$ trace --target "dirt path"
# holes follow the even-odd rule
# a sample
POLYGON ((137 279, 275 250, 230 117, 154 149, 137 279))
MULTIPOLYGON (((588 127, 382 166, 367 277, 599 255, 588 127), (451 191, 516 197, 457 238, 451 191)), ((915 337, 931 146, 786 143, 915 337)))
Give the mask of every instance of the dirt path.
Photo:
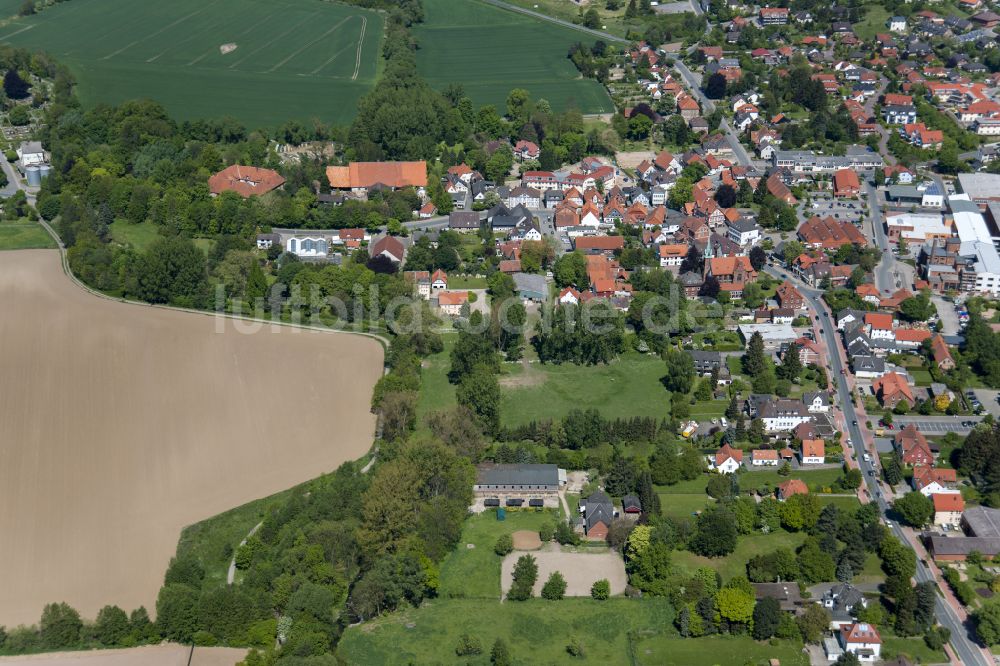
POLYGON ((143 604, 152 612, 157 591, 182 527, 246 502, 290 487, 364 454, 371 445, 376 423, 368 404, 372 386, 382 373, 382 351, 373 339, 265 325, 250 335, 251 323, 95 298, 64 276, 57 251, 5 252, 0 263, 0 379, 0 423, 4 424, 0 450, 0 590, 0 625, 37 622, 44 603, 65 600, 90 619, 103 604, 115 603, 129 610, 143 604))
POLYGON ((164 644, 160 645, 116 650, 101 650, 53 653, 12 657, 0 657, 0 663, 4 666, 16 665, 37 666, 232 666, 244 658, 247 651, 243 649, 225 648, 195 648, 192 654, 190 647, 176 644, 164 644))

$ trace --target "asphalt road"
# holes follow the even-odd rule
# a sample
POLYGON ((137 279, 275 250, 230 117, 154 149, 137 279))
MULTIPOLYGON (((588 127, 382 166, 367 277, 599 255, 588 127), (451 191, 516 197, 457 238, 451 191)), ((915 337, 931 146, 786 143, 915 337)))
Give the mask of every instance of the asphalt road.
POLYGON ((554 23, 589 34, 607 41, 629 44, 629 40, 622 38, 600 30, 592 29, 560 19, 538 12, 497 0, 483 0, 487 3, 511 11, 527 15, 554 23))
MULTIPOLYGON (((692 72, 679 58, 675 62, 675 66, 694 96, 700 101, 704 115, 710 115, 715 109, 715 104, 703 94, 700 88, 700 78, 692 72)), ((751 158, 739 140, 738 135, 724 118, 719 127, 726 135, 736 158, 742 166, 752 167, 751 158)))
MULTIPOLYGON (((869 495, 877 504, 892 533, 905 544, 908 540, 897 523, 886 518, 889 506, 882 494, 879 486, 877 468, 864 460, 865 446, 851 394, 843 370, 834 320, 820 297, 823 292, 809 288, 803 283, 795 281, 798 289, 805 296, 815 313, 820 313, 822 333, 829 351, 831 372, 845 418, 847 431, 869 495), (869 470, 875 470, 875 476, 869 476, 869 470)), ((986 666, 992 664, 992 660, 988 660, 983 651, 973 640, 971 627, 964 626, 953 609, 938 596, 935 606, 935 616, 939 624, 951 630, 951 644, 961 662, 967 666, 976 664, 986 666)), ((916 576, 917 582, 934 581, 933 577, 924 564, 918 560, 916 576)), ((769 266, 764 269, 773 276, 781 279, 782 271, 769 266)), ((962 417, 958 420, 970 420, 972 417, 962 417)))
POLYGON ((875 245, 882 250, 882 258, 875 270, 876 286, 884 293, 893 293, 897 288, 896 261, 884 228, 885 220, 879 205, 876 188, 866 179, 865 186, 867 193, 867 201, 874 235, 875 245))

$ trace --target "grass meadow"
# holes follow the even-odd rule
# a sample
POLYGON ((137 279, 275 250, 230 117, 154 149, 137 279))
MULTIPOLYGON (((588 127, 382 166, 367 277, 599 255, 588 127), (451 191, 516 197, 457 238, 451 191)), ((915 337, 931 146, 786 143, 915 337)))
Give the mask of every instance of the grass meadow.
MULTIPOLYGON (((338 647, 338 655, 348 663, 358 665, 380 665, 390 663, 488 665, 490 648, 497 637, 507 640, 514 664, 540 664, 571 663, 604 665, 629 663, 633 645, 629 634, 655 637, 676 635, 672 625, 674 614, 668 600, 653 598, 640 599, 614 598, 601 602, 586 598, 567 598, 560 601, 549 601, 535 598, 525 602, 504 602, 476 599, 438 599, 425 602, 418 610, 410 607, 346 630, 338 647), (461 635, 467 633, 479 639, 484 651, 476 656, 457 657, 454 651, 461 635), (585 656, 574 659, 567 654, 566 647, 571 640, 582 641, 585 656)), ((693 650, 701 639, 690 639, 693 650)))
POLYGON ((56 247, 55 242, 39 223, 23 219, 15 221, 0 221, 0 250, 47 249, 56 247))
POLYGON ((521 530, 537 531, 545 522, 553 525, 561 519, 561 513, 553 510, 539 511, 530 510, 512 511, 508 510, 504 521, 497 521, 495 511, 489 511, 468 518, 464 525, 461 539, 455 550, 449 554, 441 565, 439 594, 440 598, 479 598, 499 600, 501 592, 501 557, 495 553, 494 546, 499 536, 521 530), (474 548, 468 548, 466 544, 472 544, 474 548))
POLYGON ((556 111, 574 107, 584 113, 607 113, 615 110, 605 90, 597 81, 582 78, 567 56, 569 47, 574 43, 594 41, 578 31, 485 4, 474 0, 424 0, 425 22, 413 27, 421 47, 417 54, 419 72, 436 88, 441 89, 451 83, 460 83, 476 105, 493 104, 503 113, 507 96, 512 88, 525 88, 535 100, 545 98, 556 111))
POLYGON ((308 121, 317 118, 329 123, 347 123, 355 114, 357 100, 375 83, 383 21, 378 13, 334 3, 291 0, 178 0, 167 3, 135 2, 131 0, 78 0, 54 5, 34 16, 15 19, 0 29, 0 43, 45 50, 69 66, 79 81, 78 93, 84 104, 116 103, 135 98, 155 98, 178 119, 234 117, 252 127, 279 124, 289 119, 308 121), (223 55, 220 46, 235 43, 236 49, 223 55))

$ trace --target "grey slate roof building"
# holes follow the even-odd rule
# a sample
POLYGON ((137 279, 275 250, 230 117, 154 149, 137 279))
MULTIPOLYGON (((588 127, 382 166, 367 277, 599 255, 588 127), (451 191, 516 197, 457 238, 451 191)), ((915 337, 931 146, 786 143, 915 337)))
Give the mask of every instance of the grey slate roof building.
POLYGON ((596 491, 589 496, 581 501, 581 507, 584 512, 584 522, 585 530, 588 534, 596 524, 603 522, 606 526, 610 526, 614 518, 614 510, 612 502, 609 496, 602 491, 596 491))
POLYGON ((533 274, 523 273, 515 273, 512 275, 518 295, 523 299, 540 302, 546 300, 546 296, 548 292, 548 286, 543 276, 533 274))
POLYGON ((719 352, 696 350, 686 351, 691 357, 694 362, 695 370, 700 373, 709 373, 716 368, 720 368, 723 364, 723 354, 719 352))
POLYGON ((485 464, 477 465, 477 478, 474 490, 544 490, 557 491, 559 487, 559 476, 558 467, 553 464, 485 464))

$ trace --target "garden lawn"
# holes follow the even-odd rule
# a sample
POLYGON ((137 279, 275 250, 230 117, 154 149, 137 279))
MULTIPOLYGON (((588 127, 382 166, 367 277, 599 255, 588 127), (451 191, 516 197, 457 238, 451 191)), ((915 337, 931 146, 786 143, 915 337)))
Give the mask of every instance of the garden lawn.
POLYGON ((681 481, 676 484, 667 486, 663 485, 654 487, 655 491, 660 494, 698 494, 705 495, 708 481, 711 476, 704 474, 695 479, 687 481, 681 481))
POLYGON ((661 635, 648 638, 639 638, 635 647, 636 663, 645 666, 688 666, 692 664, 711 664, 715 666, 743 666, 749 663, 764 663, 771 659, 779 660, 782 666, 808 666, 809 659, 802 651, 802 645, 797 642, 775 640, 771 643, 755 641, 748 636, 712 636, 693 639, 661 635))
MULTIPOLYGON (((495 638, 502 637, 508 643, 514 664, 553 664, 571 661, 565 648, 571 640, 583 642, 585 657, 571 660, 580 664, 624 664, 630 662, 630 632, 653 637, 674 633, 672 626, 674 614, 668 600, 655 598, 639 599, 615 598, 601 602, 586 598, 568 598, 560 601, 531 600, 524 602, 499 602, 495 600, 441 599, 428 601, 419 609, 404 606, 404 610, 347 628, 338 646, 338 655, 348 663, 362 666, 394 663, 437 664, 489 664, 489 653, 495 638), (482 645, 483 653, 473 658, 455 656, 454 649, 463 633, 476 637, 482 645)), ((689 639, 694 643, 702 639, 689 639)))
POLYGON ((895 636, 888 636, 882 632, 883 643, 881 655, 884 660, 891 660, 898 656, 905 656, 910 658, 911 662, 924 664, 937 663, 948 663, 948 658, 943 650, 933 651, 927 646, 922 636, 903 638, 895 636))
POLYGON ((698 402, 690 407, 690 415, 692 419, 699 420, 715 418, 719 418, 724 415, 729 405, 729 400, 712 400, 710 401, 698 402))
POLYGON ((448 286, 449 290, 476 289, 487 289, 487 283, 486 278, 458 276, 449 276, 448 281, 448 286))
POLYGON ((560 518, 560 513, 550 510, 540 512, 532 510, 507 511, 505 521, 497 521, 495 510, 469 517, 464 525, 461 539, 455 550, 448 555, 441 565, 439 595, 443 598, 479 598, 499 600, 501 592, 501 557, 495 553, 494 546, 499 536, 521 530, 537 530, 545 523, 555 524, 560 518), (466 544, 473 544, 475 548, 468 548, 466 544))
POLYGON ((738 536, 736 549, 730 555, 719 558, 706 558, 687 551, 676 551, 673 555, 674 565, 692 572, 699 567, 707 567, 717 570, 722 576, 725 582, 736 576, 746 575, 746 565, 749 559, 759 554, 770 552, 782 547, 795 551, 804 541, 807 535, 803 532, 797 533, 778 531, 768 534, 758 533, 738 536))
MULTIPOLYGON (((632 353, 623 356, 607 365, 581 366, 570 364, 531 364, 529 372, 541 374, 519 387, 516 382, 503 388, 503 398, 501 404, 501 418, 504 425, 513 426, 545 419, 561 419, 572 409, 596 409, 606 418, 652 417, 659 419, 668 416, 669 397, 660 380, 666 372, 665 367, 658 357, 652 357, 632 353)), ((507 366, 512 376, 524 372, 522 366, 507 366)), ((425 384, 424 395, 432 389, 425 384)))
POLYGON ((929 371, 924 368, 912 368, 908 370, 912 376, 917 386, 930 386, 933 380, 929 371))
POLYGON ((855 33, 858 37, 864 40, 872 40, 877 32, 888 32, 887 22, 890 17, 889 13, 881 4, 868 4, 865 8, 865 16, 864 20, 852 26, 855 33))
POLYGON ((881 566, 881 560, 876 553, 867 553, 864 565, 861 572, 856 573, 854 583, 868 583, 881 582, 886 578, 881 566))
POLYGON ((716 501, 703 492, 696 494, 671 494, 663 493, 659 494, 662 514, 674 518, 694 518, 694 514, 703 510, 710 504, 714 504, 716 501))
POLYGON ((787 477, 779 475, 777 469, 746 471, 740 473, 739 482, 741 491, 746 492, 752 489, 758 488, 768 483, 774 487, 790 479, 800 479, 805 482, 811 491, 818 492, 823 488, 832 486, 835 481, 843 475, 840 467, 811 470, 793 469, 787 477))
POLYGON ((40 224, 26 219, 0 222, 0 250, 43 249, 56 248, 56 243, 40 224))
POLYGON ((476 106, 492 103, 503 114, 507 97, 512 88, 526 89, 534 100, 545 98, 556 112, 574 107, 583 113, 610 113, 615 109, 606 91, 598 81, 581 77, 567 55, 570 46, 578 42, 592 43, 594 39, 576 30, 472 0, 424 0, 425 22, 413 26, 413 33, 421 47, 417 53, 417 68, 433 87, 441 89, 452 83, 460 83, 476 106))

